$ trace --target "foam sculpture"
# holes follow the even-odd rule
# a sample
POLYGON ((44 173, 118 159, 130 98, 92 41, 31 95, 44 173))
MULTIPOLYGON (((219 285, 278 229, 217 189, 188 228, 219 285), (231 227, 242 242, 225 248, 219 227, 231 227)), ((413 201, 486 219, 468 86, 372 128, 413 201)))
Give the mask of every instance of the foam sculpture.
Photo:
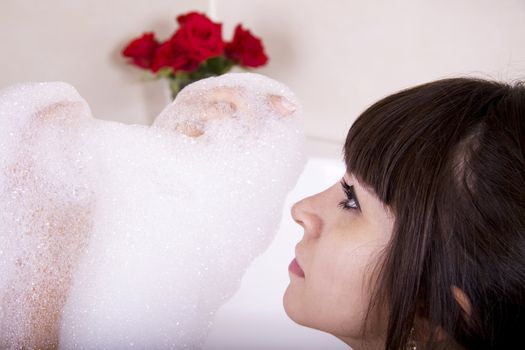
POLYGON ((235 293, 249 264, 268 247, 278 230, 286 195, 294 186, 305 164, 300 103, 287 87, 267 77, 252 73, 231 73, 198 81, 186 87, 157 117, 151 126, 123 124, 94 118, 87 103, 70 84, 59 82, 17 84, 0 90, 0 349, 134 349, 197 349, 203 346, 217 310, 235 293))

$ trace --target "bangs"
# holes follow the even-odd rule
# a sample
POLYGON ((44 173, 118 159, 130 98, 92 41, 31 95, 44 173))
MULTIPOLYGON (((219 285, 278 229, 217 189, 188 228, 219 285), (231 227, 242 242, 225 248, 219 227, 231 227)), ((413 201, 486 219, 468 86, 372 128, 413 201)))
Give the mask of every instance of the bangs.
POLYGON ((412 150, 416 147, 425 149, 425 145, 421 141, 427 138, 424 134, 425 122, 417 118, 414 113, 419 106, 408 106, 406 102, 408 93, 400 93, 390 96, 376 103, 363 112, 354 123, 348 132, 344 147, 344 159, 347 172, 353 174, 363 186, 367 187, 371 191, 385 204, 389 207, 393 206, 394 188, 406 188, 406 183, 410 178, 410 172, 414 162, 412 150))
POLYGON ((487 93, 487 88, 494 89, 494 84, 486 82, 480 86, 479 80, 471 78, 455 78, 440 80, 400 91, 377 102, 364 111, 350 128, 343 149, 346 172, 354 175, 360 183, 374 193, 384 204, 395 210, 403 200, 415 201, 436 189, 437 182, 460 140, 473 131, 484 113, 487 103, 481 105, 479 96, 487 93))

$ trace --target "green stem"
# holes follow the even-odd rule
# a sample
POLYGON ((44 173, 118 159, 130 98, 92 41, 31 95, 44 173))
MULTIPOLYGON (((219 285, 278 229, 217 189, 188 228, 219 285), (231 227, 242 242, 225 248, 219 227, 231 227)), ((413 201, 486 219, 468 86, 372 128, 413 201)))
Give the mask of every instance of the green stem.
POLYGON ((235 63, 223 57, 220 56, 211 58, 204 62, 193 72, 178 72, 174 74, 171 70, 161 71, 159 75, 168 79, 172 100, 174 100, 179 92, 186 86, 196 81, 210 77, 224 74, 230 71, 235 63))
POLYGON ((169 81, 169 85, 171 92, 171 97, 174 101, 181 88, 179 80, 171 78, 169 78, 168 81, 169 81))

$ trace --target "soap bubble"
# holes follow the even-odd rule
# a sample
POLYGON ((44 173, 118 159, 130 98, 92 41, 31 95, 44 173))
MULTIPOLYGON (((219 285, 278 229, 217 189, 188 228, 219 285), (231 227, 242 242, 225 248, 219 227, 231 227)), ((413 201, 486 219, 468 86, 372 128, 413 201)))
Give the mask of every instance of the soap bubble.
POLYGON ((250 262, 268 247, 278 229, 285 197, 295 184, 305 162, 301 107, 293 93, 282 84, 261 75, 250 73, 232 73, 195 82, 181 91, 174 102, 165 108, 150 127, 93 119, 87 104, 72 87, 64 83, 41 83, 19 84, 0 91, 0 306, 0 348, 44 347, 57 346, 66 349, 123 349, 128 348, 197 349, 203 346, 217 310, 235 293, 250 262))

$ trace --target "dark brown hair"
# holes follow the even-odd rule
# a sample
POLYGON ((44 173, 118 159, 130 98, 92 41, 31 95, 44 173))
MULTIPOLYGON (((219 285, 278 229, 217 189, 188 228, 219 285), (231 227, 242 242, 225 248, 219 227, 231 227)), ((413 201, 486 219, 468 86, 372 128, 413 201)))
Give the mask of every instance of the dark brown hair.
MULTIPOLYGON (((401 91, 378 101, 363 112, 349 130, 343 150, 347 170, 374 193, 396 215, 391 241, 383 253, 371 305, 387 305, 388 330, 386 340, 386 350, 404 349, 412 327, 422 320, 433 329, 441 328, 455 343, 469 349, 505 349, 521 343, 525 325, 525 88, 523 82, 505 83, 482 79, 461 77, 439 80, 401 91), (454 298, 451 286, 459 287, 470 300, 471 314, 466 316, 454 298)), ((438 340, 427 332, 426 339, 418 339, 425 348, 435 348, 438 340)))

